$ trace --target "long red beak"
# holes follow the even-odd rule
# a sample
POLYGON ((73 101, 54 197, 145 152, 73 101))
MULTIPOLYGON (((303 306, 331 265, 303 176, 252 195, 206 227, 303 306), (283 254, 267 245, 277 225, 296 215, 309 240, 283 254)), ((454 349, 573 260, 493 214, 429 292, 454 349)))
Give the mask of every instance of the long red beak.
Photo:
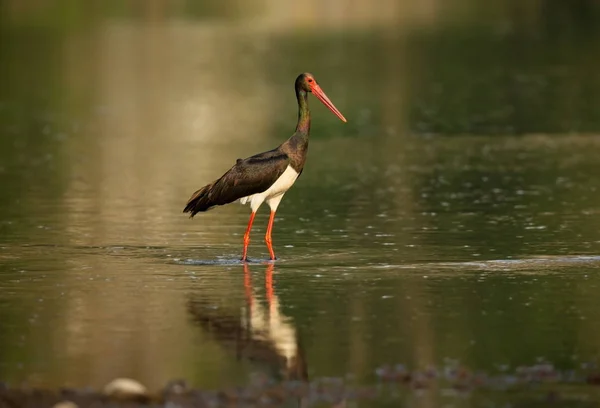
POLYGON ((326 95, 322 90, 318 84, 314 84, 311 89, 312 93, 339 118, 344 122, 348 122, 347 121, 340 111, 336 108, 326 95))

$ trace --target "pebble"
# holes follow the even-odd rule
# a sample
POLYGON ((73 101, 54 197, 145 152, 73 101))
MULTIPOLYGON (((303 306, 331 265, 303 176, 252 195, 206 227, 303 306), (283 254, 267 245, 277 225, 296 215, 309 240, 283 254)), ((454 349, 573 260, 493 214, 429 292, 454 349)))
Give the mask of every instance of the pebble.
POLYGON ((142 384, 135 380, 127 378, 117 378, 112 381, 105 386, 103 390, 103 393, 108 396, 120 398, 128 398, 143 397, 147 395, 147 389, 142 384))
POLYGON ((166 394, 172 394, 179 395, 183 394, 188 391, 188 386, 186 381, 182 379, 176 379, 168 382, 163 391, 166 394))
POLYGON ((53 405, 53 408, 78 408, 78 405, 71 401, 62 401, 53 405))

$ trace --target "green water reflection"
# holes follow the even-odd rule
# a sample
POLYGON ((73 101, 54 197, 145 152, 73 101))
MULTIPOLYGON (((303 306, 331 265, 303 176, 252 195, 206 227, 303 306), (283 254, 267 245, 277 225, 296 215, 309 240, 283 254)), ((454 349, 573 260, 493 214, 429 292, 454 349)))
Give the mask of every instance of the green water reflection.
MULTIPOLYGON (((546 360, 560 367, 577 367, 598 357, 600 269, 599 113, 600 91, 598 8, 593 2, 537 2, 535 7, 500 1, 489 10, 468 1, 443 8, 433 1, 430 8, 391 6, 394 12, 348 13, 340 23, 333 16, 320 16, 321 31, 311 31, 315 18, 267 4, 252 10, 208 2, 205 9, 181 1, 182 6, 119 7, 108 1, 106 6, 29 11, 4 1, 0 40, 0 363, 0 378, 15 384, 101 386, 116 376, 133 376, 155 390, 174 377, 187 377, 193 385, 214 388, 246 383, 253 372, 287 379, 354 375, 361 385, 376 382, 375 369, 386 362, 425 366, 451 358, 483 371, 546 360), (232 205, 190 220, 180 212, 192 191, 226 171, 236 158, 272 148, 292 133, 296 114, 292 80, 301 71, 313 72, 328 95, 350 121, 344 125, 313 99, 313 124, 308 166, 279 209, 273 236, 279 260, 273 267, 256 261, 246 270, 237 264, 248 208, 232 205)), ((268 256, 261 239, 268 219, 265 210, 257 218, 249 256, 257 261, 268 256)))

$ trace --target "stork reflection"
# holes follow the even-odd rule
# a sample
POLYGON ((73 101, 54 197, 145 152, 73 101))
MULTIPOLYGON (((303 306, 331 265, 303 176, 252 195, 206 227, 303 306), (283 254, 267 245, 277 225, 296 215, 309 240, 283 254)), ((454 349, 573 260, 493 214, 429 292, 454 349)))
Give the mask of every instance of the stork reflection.
POLYGON ((248 263, 243 263, 245 303, 236 309, 221 307, 216 307, 207 300, 199 297, 190 298, 188 310, 194 321, 205 330, 209 332, 220 345, 234 353, 237 358, 251 361, 257 368, 266 369, 271 377, 282 380, 308 380, 304 351, 300 343, 297 330, 290 318, 281 312, 280 301, 274 289, 273 282, 275 267, 274 263, 268 263, 265 272, 264 302, 260 295, 261 289, 253 284, 253 278, 248 263))

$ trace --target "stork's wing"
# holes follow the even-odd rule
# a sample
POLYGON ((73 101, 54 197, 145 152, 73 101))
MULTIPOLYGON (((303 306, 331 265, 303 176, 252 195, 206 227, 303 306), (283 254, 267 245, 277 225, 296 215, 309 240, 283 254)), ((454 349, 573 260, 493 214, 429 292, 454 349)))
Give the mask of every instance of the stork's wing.
POLYGON ((237 162, 234 166, 215 182, 212 192, 217 197, 219 197, 217 205, 222 205, 253 194, 264 192, 283 174, 290 162, 289 157, 285 153, 275 150, 256 155, 237 162))
POLYGON ((283 174, 290 162, 289 156, 278 149, 276 149, 243 159, 238 159, 235 165, 216 181, 195 192, 189 200, 183 212, 191 212, 191 216, 200 211, 205 211, 214 206, 228 204, 240 198, 265 191, 283 174))

